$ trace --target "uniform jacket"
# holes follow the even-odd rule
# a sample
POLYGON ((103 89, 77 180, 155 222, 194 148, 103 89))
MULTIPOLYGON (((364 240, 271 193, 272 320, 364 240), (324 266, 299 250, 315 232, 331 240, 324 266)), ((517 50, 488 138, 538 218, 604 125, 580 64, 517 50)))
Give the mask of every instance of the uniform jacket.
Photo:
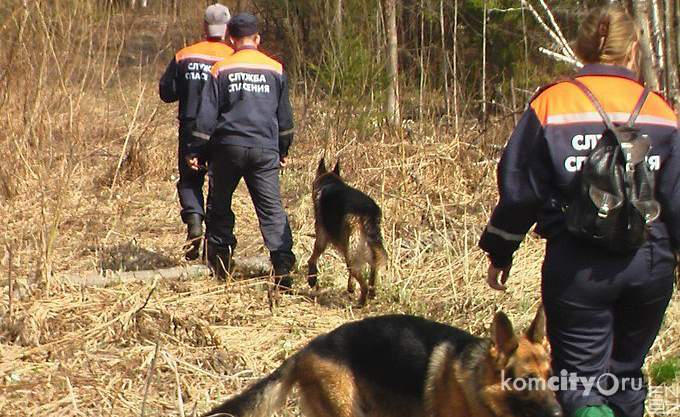
POLYGON ((200 145, 200 139, 210 139, 212 143, 269 149, 279 152, 281 156, 286 156, 293 137, 293 120, 288 88, 288 78, 283 68, 282 64, 253 48, 245 47, 213 66, 211 79, 204 88, 194 134, 195 144, 200 145))
POLYGON ((191 121, 195 119, 201 92, 205 83, 211 78, 210 71, 214 63, 229 56, 234 52, 231 47, 221 42, 213 41, 203 41, 182 49, 171 60, 159 82, 159 95, 164 102, 171 103, 179 100, 178 119, 182 122, 191 121))
MULTIPOLYGON (((535 95, 510 137, 498 167, 499 200, 480 240, 480 247, 488 253, 493 265, 501 269, 511 264, 513 254, 531 227, 536 224, 535 231, 543 237, 549 238, 566 231, 564 209, 575 196, 577 190, 575 176, 605 129, 602 119, 592 103, 578 87, 568 82, 559 82, 542 89, 535 95)), ((647 161, 656 178, 656 197, 662 207, 661 215, 652 228, 651 239, 671 239, 676 253, 680 246, 680 142, 677 117, 667 103, 658 94, 650 93, 636 122, 642 133, 650 136, 652 144, 647 161)), ((592 91, 614 123, 626 123, 643 89, 630 71, 624 68, 604 65, 587 65, 575 76, 592 91)))

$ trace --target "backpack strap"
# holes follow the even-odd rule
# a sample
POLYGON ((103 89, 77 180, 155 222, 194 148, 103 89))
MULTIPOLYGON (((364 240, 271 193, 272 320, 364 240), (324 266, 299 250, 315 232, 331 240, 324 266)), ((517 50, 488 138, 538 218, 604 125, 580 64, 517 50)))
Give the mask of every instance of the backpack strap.
POLYGON ((628 127, 632 127, 640 112, 643 106, 650 91, 646 86, 644 89, 638 100, 634 109, 626 125, 628 127))
POLYGON ((610 131, 615 132, 614 126, 609 117, 600 103, 591 91, 580 81, 575 78, 569 78, 567 81, 575 85, 580 88, 583 92, 589 99, 598 111, 602 118, 606 126, 610 131))

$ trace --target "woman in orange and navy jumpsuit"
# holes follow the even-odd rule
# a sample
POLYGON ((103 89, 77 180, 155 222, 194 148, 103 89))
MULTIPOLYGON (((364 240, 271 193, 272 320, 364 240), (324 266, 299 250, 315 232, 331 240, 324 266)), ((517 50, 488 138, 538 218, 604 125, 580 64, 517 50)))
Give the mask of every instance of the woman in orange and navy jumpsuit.
MULTIPOLYGON (((608 252, 566 231, 564 207, 576 196, 575 177, 605 128, 601 117, 588 97, 571 82, 560 82, 544 88, 537 93, 510 137, 498 167, 499 200, 480 240, 480 246, 488 255, 491 263, 487 278, 491 288, 503 290, 509 275, 513 254, 531 227, 536 223, 535 232, 548 240, 542 272, 542 298, 546 313, 554 375, 569 381, 556 393, 566 416, 612 416, 642 417, 647 390, 640 368, 658 332, 673 289, 676 254, 680 246, 680 142, 677 117, 661 96, 649 93, 635 125, 653 141, 646 160, 656 179, 655 194, 661 206, 661 217, 653 223, 649 239, 640 248, 624 253, 608 252)), ((590 11, 582 23, 576 43, 576 53, 586 65, 574 76, 591 90, 615 124, 627 121, 644 88, 636 79, 638 31, 634 22, 621 6, 610 5, 590 11)))

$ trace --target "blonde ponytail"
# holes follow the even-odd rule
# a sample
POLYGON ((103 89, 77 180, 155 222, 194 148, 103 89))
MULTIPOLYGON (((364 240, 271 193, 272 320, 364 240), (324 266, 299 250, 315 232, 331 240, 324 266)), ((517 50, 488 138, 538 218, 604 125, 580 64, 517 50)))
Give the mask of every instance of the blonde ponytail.
POLYGON ((588 13, 580 26, 575 46, 575 53, 586 64, 600 63, 614 65, 623 65, 631 60, 634 46, 640 36, 637 26, 632 18, 623 7, 617 4, 612 4, 606 6, 593 9, 588 13))

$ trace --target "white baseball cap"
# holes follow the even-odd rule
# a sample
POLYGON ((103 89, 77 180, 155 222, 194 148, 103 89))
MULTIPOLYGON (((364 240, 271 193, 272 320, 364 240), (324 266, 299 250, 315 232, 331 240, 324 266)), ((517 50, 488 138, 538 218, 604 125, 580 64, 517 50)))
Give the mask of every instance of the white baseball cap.
POLYGON ((225 36, 228 22, 231 16, 229 10, 226 6, 216 3, 206 8, 204 19, 206 26, 206 35, 209 37, 221 37, 225 36))

